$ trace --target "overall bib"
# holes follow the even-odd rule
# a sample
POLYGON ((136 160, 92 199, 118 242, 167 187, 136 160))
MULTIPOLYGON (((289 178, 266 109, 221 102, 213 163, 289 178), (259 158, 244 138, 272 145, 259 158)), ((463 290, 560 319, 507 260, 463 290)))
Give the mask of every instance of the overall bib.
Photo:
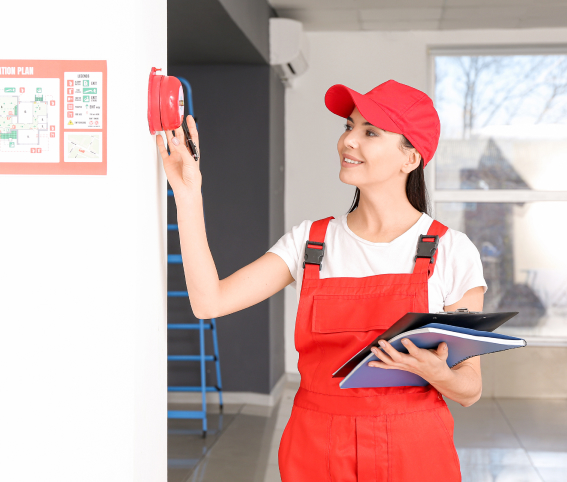
MULTIPOLYGON (((299 354, 300 387, 296 395, 291 416, 282 436, 279 452, 279 465, 282 482, 440 482, 460 482, 461 478, 459 462, 453 441, 453 419, 440 393, 433 386, 347 389, 339 389, 340 378, 332 378, 332 374, 363 347, 371 342, 407 312, 428 312, 428 278, 433 274, 435 255, 429 258, 417 258, 413 274, 385 274, 359 278, 344 277, 319 279, 320 266, 306 261, 295 329, 295 344, 299 354)), ((333 217, 312 223, 307 248, 320 249, 324 257, 323 244, 328 223, 333 217)), ((427 235, 443 236, 448 228, 434 220, 427 235)))

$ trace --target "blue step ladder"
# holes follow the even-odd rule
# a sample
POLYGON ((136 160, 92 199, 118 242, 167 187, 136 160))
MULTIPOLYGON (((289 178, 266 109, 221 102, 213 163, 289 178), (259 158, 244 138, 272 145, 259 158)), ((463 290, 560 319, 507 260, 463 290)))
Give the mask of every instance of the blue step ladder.
MULTIPOLYGON (((200 362, 200 374, 201 384, 197 386, 168 386, 168 392, 201 392, 202 409, 198 411, 174 410, 168 410, 168 419, 202 419, 203 438, 207 433, 207 417, 206 392, 218 392, 220 411, 223 410, 222 388, 216 319, 213 318, 207 322, 201 318, 197 323, 183 323, 167 324, 168 330, 199 330, 200 351, 199 355, 168 355, 168 361, 200 362), (215 362, 217 384, 213 386, 206 386, 206 362, 215 362), (213 355, 206 355, 205 348, 205 330, 210 330, 212 334, 213 346, 213 355)), ((185 99, 189 114, 193 116, 192 90, 190 84, 186 79, 178 77, 186 89, 185 99)), ((182 264, 182 256, 178 254, 168 254, 168 264, 182 264)), ((168 291, 167 297, 183 297, 188 298, 188 291, 168 291)), ((178 231, 178 224, 172 224, 167 226, 168 231, 178 231)), ((173 191, 168 189, 168 196, 173 197, 173 191)))

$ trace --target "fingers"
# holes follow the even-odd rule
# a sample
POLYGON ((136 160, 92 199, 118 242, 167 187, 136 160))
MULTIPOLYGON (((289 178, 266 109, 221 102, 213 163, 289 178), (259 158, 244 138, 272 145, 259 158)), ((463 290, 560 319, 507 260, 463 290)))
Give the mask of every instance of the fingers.
POLYGON ((172 158, 173 153, 177 153, 180 157, 176 157, 175 160, 181 159, 184 165, 190 164, 189 160, 195 162, 185 144, 183 135, 182 128, 178 128, 180 129, 175 130, 176 136, 172 136, 174 131, 170 130, 164 131, 167 137, 169 150, 172 158))
POLYGON ((159 133, 156 136, 156 143, 160 154, 162 159, 163 160, 167 159, 169 156, 162 137, 159 133))
POLYGON ((191 139, 193 140, 197 147, 198 149, 199 147, 199 138, 197 129, 196 124, 194 118, 190 115, 189 114, 186 118, 186 122, 191 139))
POLYGON ((164 131, 166 135, 170 152, 174 152, 175 151, 181 153, 186 149, 184 141, 183 133, 181 131, 181 135, 178 133, 179 129, 175 130, 176 136, 173 135, 174 131, 172 130, 166 130, 164 131))
POLYGON ((190 114, 186 118, 187 129, 189 134, 189 136, 195 145, 196 149, 197 159, 197 169, 200 170, 201 154, 200 146, 199 141, 199 136, 194 118, 190 114))
POLYGON ((172 141, 173 137, 172 131, 170 131, 164 130, 165 133, 170 151, 171 152, 172 150, 176 150, 176 147, 172 141))
POLYGON ((395 369, 407 371, 417 374, 426 380, 437 377, 440 369, 448 369, 446 362, 448 354, 448 348, 446 343, 440 343, 437 348, 428 350, 420 348, 407 338, 403 338, 401 341, 404 347, 408 350, 408 354, 403 353, 395 349, 391 344, 384 340, 380 340, 379 343, 382 348, 372 347, 371 350, 378 360, 369 361, 368 366, 373 367, 387 369, 395 369))
POLYGON ((380 340, 379 343, 382 348, 391 358, 394 362, 400 363, 404 361, 404 360, 408 355, 401 353, 392 346, 391 344, 384 340, 380 340))
POLYGON ((175 137, 178 139, 179 143, 180 143, 178 147, 185 146, 186 146, 185 136, 183 130, 183 128, 181 126, 176 129, 175 130, 175 137))
POLYGON ((445 361, 447 359, 448 355, 448 347, 447 343, 443 342, 438 345, 436 352, 436 355, 440 358, 445 361))
MULTIPOLYGON (((374 361, 369 363, 369 366, 374 367, 406 370, 415 364, 416 360, 412 355, 407 355, 396 350, 391 344, 384 340, 380 340, 379 343, 383 350, 380 350, 377 346, 370 349, 379 360, 380 361, 374 361)), ((411 344, 418 350, 420 350, 412 344, 411 344)))
POLYGON ((394 368, 384 362, 376 361, 372 361, 368 363, 368 366, 373 367, 386 369, 390 369, 394 368))
MULTIPOLYGON (((174 131, 167 130, 163 132, 165 132, 170 152, 173 150, 181 153, 183 150, 187 150, 185 137, 182 126, 180 126, 174 131), (175 132, 175 137, 173 134, 175 132)), ((188 115, 186 119, 187 124, 189 133, 191 138, 198 148, 199 148, 198 134, 195 122, 192 116, 188 115)))
POLYGON ((376 357, 382 362, 386 364, 390 364, 394 362, 393 361, 390 356, 381 350, 377 347, 372 347, 371 350, 376 357))
POLYGON ((393 362, 390 356, 385 353, 377 347, 374 347, 370 349, 378 359, 378 361, 372 361, 367 364, 371 367, 389 369, 393 368, 393 362))
POLYGON ((401 341, 405 348, 408 350, 409 354, 419 360, 422 356, 422 349, 418 348, 410 339, 406 338, 405 338, 401 340, 401 341))

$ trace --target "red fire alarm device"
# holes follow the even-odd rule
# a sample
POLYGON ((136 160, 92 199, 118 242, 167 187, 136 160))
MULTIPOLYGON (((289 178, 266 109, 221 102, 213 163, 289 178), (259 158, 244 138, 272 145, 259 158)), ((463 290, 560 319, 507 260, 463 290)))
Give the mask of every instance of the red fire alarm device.
POLYGON ((162 70, 152 67, 149 78, 148 93, 148 121, 150 133, 153 135, 158 131, 167 130, 173 130, 179 128, 183 120, 184 112, 184 98, 183 89, 181 83, 176 77, 159 75, 155 72, 162 70))

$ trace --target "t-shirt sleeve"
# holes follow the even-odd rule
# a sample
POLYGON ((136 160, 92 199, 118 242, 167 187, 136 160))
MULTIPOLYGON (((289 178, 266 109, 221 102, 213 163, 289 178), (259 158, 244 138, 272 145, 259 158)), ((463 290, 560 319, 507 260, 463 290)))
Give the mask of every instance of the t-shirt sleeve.
POLYGON ((296 281, 300 259, 303 259, 303 248, 307 239, 312 222, 305 219, 301 224, 295 226, 288 232, 281 237, 268 251, 280 256, 287 265, 292 276, 296 281))
POLYGON ((444 279, 444 305, 449 306, 459 301, 468 290, 480 286, 484 286, 484 293, 487 289, 487 285, 483 275, 483 268, 479 251, 466 234, 458 231, 450 230, 450 234, 451 238, 449 248, 445 254, 446 259, 443 265, 444 267, 442 275, 444 279))

